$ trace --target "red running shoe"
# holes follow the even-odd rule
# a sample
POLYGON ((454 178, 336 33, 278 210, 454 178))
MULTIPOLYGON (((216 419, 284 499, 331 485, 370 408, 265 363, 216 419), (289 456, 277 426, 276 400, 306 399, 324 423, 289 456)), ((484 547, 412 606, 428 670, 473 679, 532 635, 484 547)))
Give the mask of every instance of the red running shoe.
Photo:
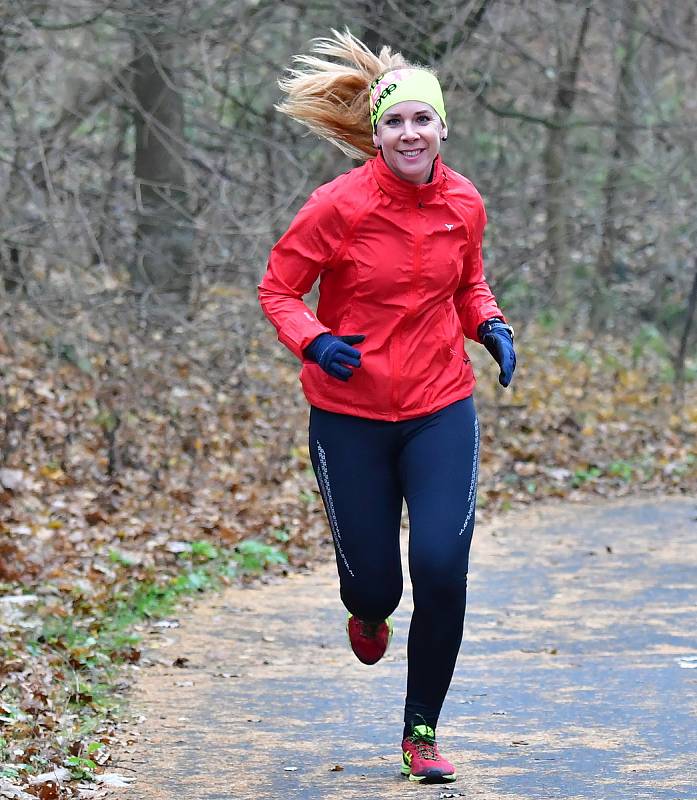
POLYGON ((439 754, 435 738, 435 731, 426 724, 412 726, 412 735, 404 739, 402 743, 402 760, 401 773, 412 781, 427 783, 441 783, 455 781, 457 776, 454 766, 439 754))
POLYGON ((355 655, 363 664, 373 665, 383 657, 389 646, 393 632, 393 626, 391 616, 382 622, 371 623, 361 620, 349 613, 346 628, 350 645, 355 655))

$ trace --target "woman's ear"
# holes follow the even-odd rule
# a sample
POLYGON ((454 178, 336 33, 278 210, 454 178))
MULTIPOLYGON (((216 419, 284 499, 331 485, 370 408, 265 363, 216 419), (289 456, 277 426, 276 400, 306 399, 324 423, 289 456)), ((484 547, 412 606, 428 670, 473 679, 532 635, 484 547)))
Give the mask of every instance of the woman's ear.
POLYGON ((442 128, 441 135, 441 139, 442 141, 446 141, 448 137, 448 130, 447 125, 443 125, 442 128))
POLYGON ((380 140, 377 134, 377 133, 374 132, 372 136, 374 146, 378 151, 381 147, 380 140))

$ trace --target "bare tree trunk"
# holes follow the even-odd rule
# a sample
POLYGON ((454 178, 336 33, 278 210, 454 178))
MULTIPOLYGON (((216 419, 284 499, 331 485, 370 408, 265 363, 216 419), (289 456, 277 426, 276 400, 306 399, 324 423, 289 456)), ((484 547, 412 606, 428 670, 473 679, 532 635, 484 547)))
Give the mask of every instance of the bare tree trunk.
MULTIPOLYGON (((266 129, 270 134, 264 144, 263 149, 266 169, 265 186, 268 208, 275 211, 277 207, 278 191, 278 184, 276 172, 276 159, 272 144, 274 137, 273 133, 276 129, 276 119, 274 109, 270 108, 265 113, 265 121, 266 129)), ((273 243, 278 240, 283 232, 277 214, 273 213, 270 218, 271 222, 271 239, 273 243)))
MULTIPOLYGON (((19 250, 15 245, 2 237, 0 241, 0 273, 4 290, 9 293, 15 292, 22 284, 19 250)), ((4 71, 7 55, 7 41, 0 27, 0 91, 3 103, 9 115, 13 115, 9 87, 5 77, 4 71)), ((0 201, 4 206, 8 198, 14 194, 14 189, 16 170, 16 157, 13 164, 9 190, 6 196, 0 195, 0 201)), ((4 26, 7 16, 4 12, 0 14, 0 25, 4 26)))
MULTIPOLYGON (((96 237, 99 253, 95 252, 95 258, 98 259, 100 252, 103 256, 108 250, 108 235, 112 227, 109 223, 110 212, 110 206, 116 193, 118 178, 118 164, 124 156, 126 135, 130 124, 130 117, 119 106, 115 106, 113 113, 115 133, 114 143, 109 166, 109 179, 106 190, 102 199, 101 212, 99 216, 99 227, 96 237)), ((105 261, 110 261, 107 254, 105 261)))
POLYGON ((686 311, 685 323, 681 337, 679 348, 675 360, 675 393, 678 399, 682 401, 684 394, 684 381, 685 361, 687 353, 690 336, 697 306, 697 259, 695 259, 693 280, 686 311))
POLYGON ((175 56, 173 40, 165 33, 155 17, 148 25, 144 35, 136 44, 140 51, 135 58, 133 87, 135 98, 134 118, 136 131, 135 180, 137 203, 136 258, 131 267, 132 282, 137 289, 154 291, 156 295, 187 303, 192 283, 194 229, 186 209, 187 202, 184 131, 184 106, 182 94, 175 88, 173 77, 175 56))
POLYGON ((593 330, 604 327, 612 308, 610 286, 616 261, 616 251, 618 236, 618 223, 621 185, 626 171, 626 160, 635 153, 633 130, 634 114, 636 99, 635 63, 639 39, 636 28, 639 5, 637 0, 624 0, 622 11, 622 33, 621 50, 623 54, 618 74, 615 97, 616 118, 612 159, 606 178, 603 191, 605 200, 601 239, 596 268, 595 287, 591 319, 593 330))
POLYGON ((572 55, 567 61, 561 44, 557 51, 557 87, 546 147, 543 158, 546 182, 546 243, 548 262, 548 271, 554 296, 561 309, 565 308, 569 300, 568 234, 567 230, 568 208, 568 196, 566 171, 568 122, 571 115, 576 97, 576 86, 581 56, 590 22, 590 2, 585 9, 572 55))

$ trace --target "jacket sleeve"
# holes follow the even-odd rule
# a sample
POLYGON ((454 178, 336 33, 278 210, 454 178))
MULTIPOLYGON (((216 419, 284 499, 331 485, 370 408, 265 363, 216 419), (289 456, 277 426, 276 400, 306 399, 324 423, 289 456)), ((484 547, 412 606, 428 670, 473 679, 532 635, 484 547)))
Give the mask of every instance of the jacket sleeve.
POLYGON ((258 295, 262 310, 277 330, 279 340, 299 358, 303 358, 302 351, 317 335, 332 331, 321 323, 302 299, 310 290, 322 271, 329 266, 332 257, 337 248, 340 224, 336 213, 326 197, 315 192, 298 213, 285 233, 272 249, 269 258, 266 272, 258 288, 258 295))
POLYGON ((481 199, 474 223, 471 230, 471 239, 464 260, 461 278, 454 295, 454 302, 465 336, 478 342, 477 329, 481 323, 492 317, 505 318, 484 276, 483 267, 482 248, 483 234, 486 223, 486 213, 481 199))

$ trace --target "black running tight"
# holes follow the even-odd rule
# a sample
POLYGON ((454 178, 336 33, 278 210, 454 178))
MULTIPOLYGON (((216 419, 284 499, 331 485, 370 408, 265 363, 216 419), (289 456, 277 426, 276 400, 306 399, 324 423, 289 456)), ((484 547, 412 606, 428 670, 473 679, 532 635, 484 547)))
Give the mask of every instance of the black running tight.
POLYGON ((413 590, 414 609, 408 638, 408 676, 405 709, 405 733, 422 716, 434 729, 452 677, 462 637, 465 610, 468 560, 474 524, 479 442, 479 426, 471 396, 424 417, 396 422, 385 422, 328 412, 312 407, 310 417, 310 452, 334 541, 343 603, 350 612, 366 621, 381 621, 394 612, 403 590, 399 537, 402 502, 405 498, 409 514, 409 567, 413 590))

